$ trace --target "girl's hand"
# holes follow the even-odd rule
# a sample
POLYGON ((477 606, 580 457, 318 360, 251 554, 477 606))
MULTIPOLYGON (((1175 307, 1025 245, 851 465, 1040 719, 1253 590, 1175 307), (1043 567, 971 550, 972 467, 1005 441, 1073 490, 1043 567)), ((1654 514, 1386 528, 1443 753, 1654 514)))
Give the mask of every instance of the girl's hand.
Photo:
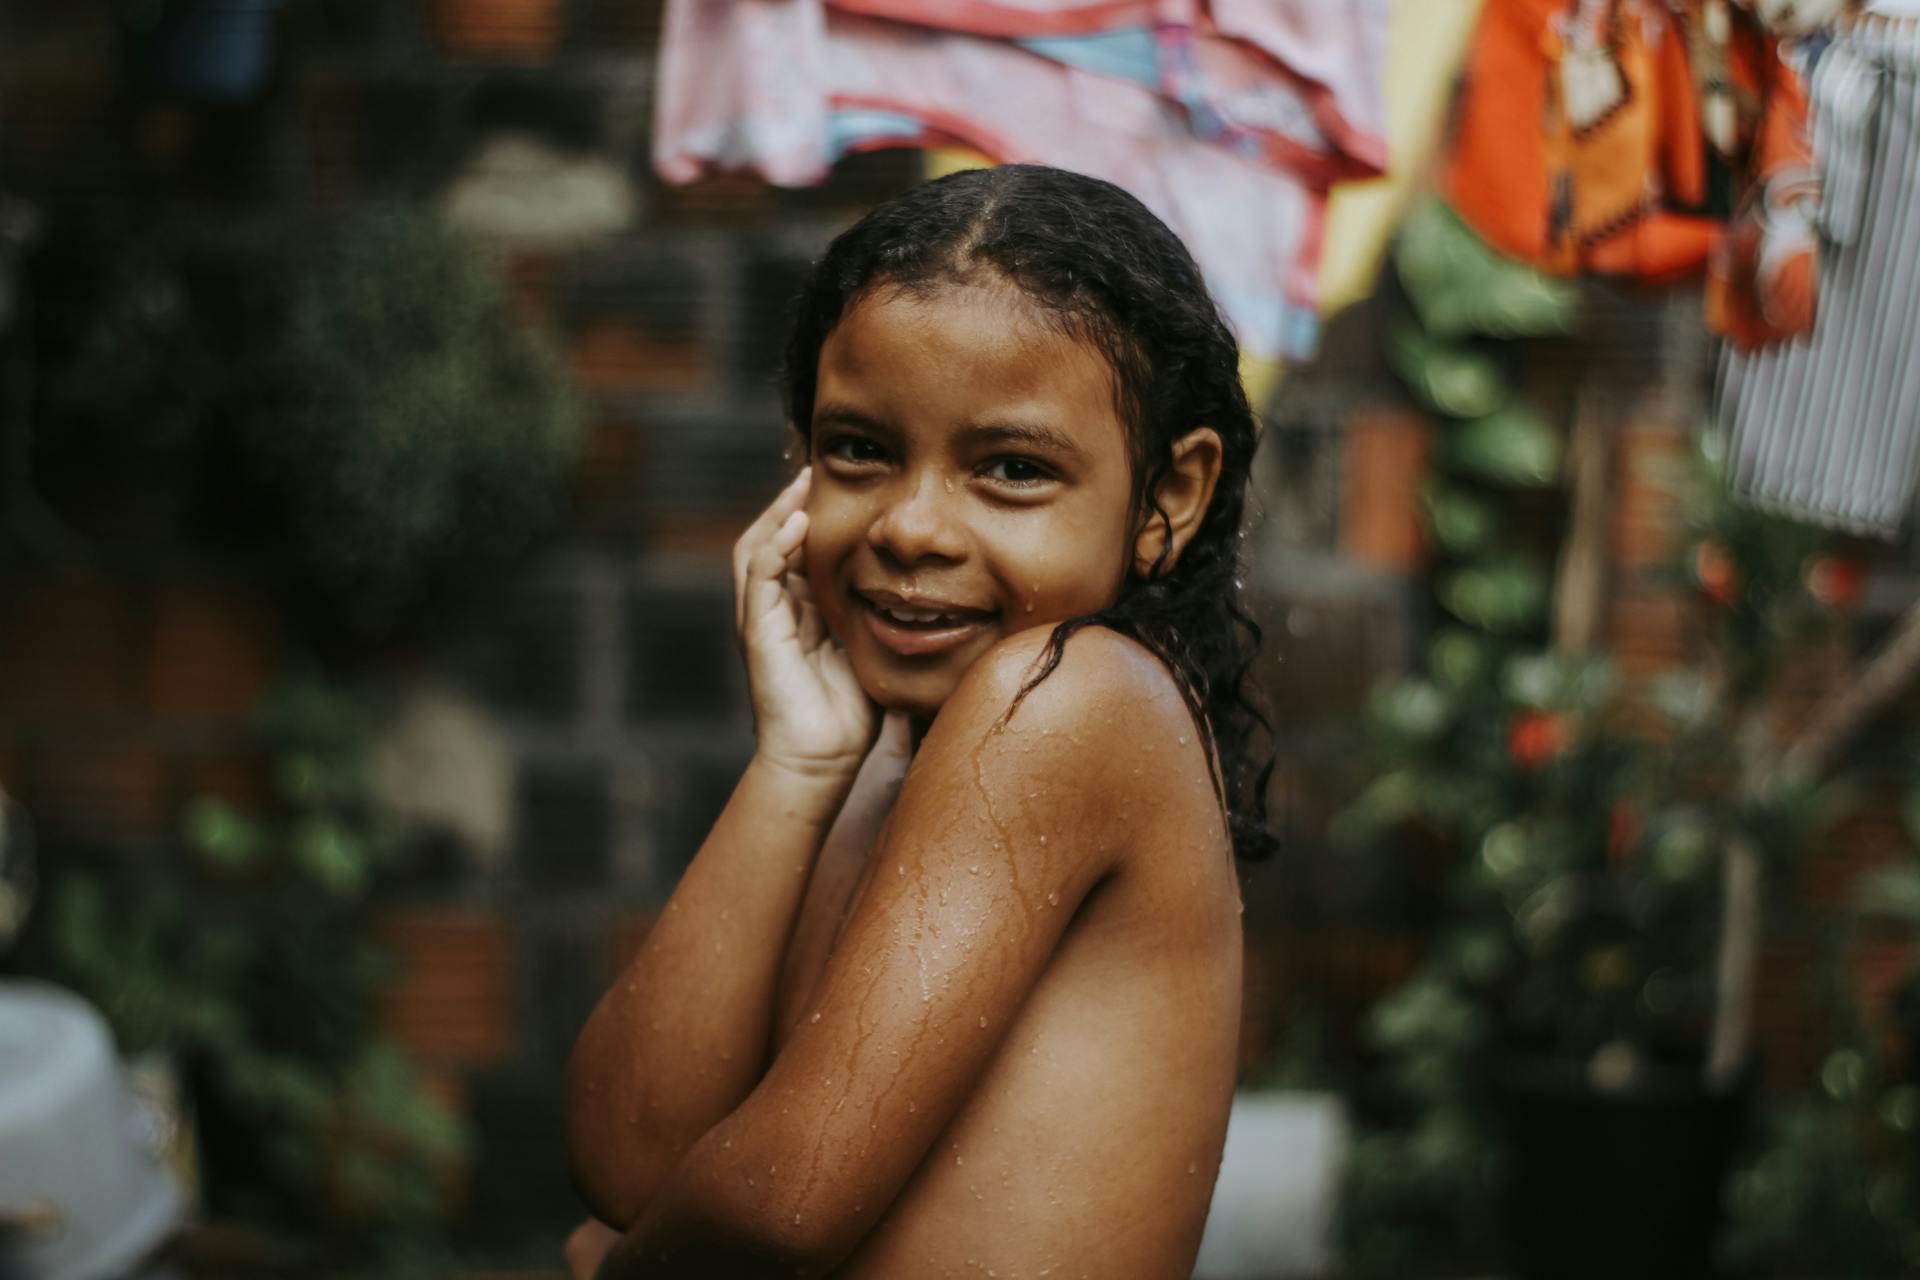
POLYGON ((845 655, 832 638, 810 596, 804 574, 804 549, 808 518, 803 508, 813 473, 807 467, 750 526, 736 544, 733 557, 737 631, 745 654, 759 753, 770 762, 811 775, 851 781, 870 746, 878 719, 877 709, 860 686, 845 655))
POLYGON ((594 1280, 607 1253, 622 1238, 621 1234, 597 1220, 590 1218, 578 1226, 571 1234, 565 1246, 564 1254, 571 1280, 594 1280))

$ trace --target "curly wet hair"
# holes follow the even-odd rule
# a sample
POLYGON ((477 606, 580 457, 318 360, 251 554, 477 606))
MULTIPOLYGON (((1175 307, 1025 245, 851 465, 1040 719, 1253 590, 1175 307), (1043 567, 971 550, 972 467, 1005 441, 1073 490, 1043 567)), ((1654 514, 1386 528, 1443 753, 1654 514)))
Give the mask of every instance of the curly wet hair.
POLYGON ((1203 424, 1218 432, 1223 448, 1221 475, 1202 523, 1176 562, 1143 576, 1131 572, 1110 607, 1057 624, 1043 662, 1022 691, 1022 697, 1056 669, 1069 637, 1085 626, 1103 626, 1137 641, 1158 656, 1172 673, 1217 766, 1236 856, 1253 861, 1273 851, 1265 798, 1273 759, 1268 728, 1247 681, 1261 632, 1240 604, 1242 528, 1257 425, 1239 375, 1239 348, 1187 250, 1174 233, 1133 196, 1106 181, 1039 165, 1009 165, 961 172, 922 185, 874 209, 832 242, 798 298, 785 364, 785 392, 790 421, 803 438, 810 437, 821 347, 849 307, 876 286, 930 292, 946 285, 995 279, 1012 284, 1066 331, 1097 346, 1114 370, 1116 404, 1127 429, 1136 514, 1167 522, 1153 495, 1179 438, 1203 424))

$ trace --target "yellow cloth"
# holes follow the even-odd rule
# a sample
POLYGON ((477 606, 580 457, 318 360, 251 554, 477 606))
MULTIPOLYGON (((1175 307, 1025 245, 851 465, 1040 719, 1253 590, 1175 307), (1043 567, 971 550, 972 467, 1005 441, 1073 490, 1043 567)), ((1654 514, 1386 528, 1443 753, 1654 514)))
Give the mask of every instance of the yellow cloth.
POLYGON ((1393 0, 1384 84, 1390 169, 1385 177, 1336 185, 1332 190, 1321 262, 1320 310, 1328 318, 1372 293, 1388 245, 1417 189, 1425 185, 1430 161, 1447 122, 1451 101, 1483 0, 1393 0))

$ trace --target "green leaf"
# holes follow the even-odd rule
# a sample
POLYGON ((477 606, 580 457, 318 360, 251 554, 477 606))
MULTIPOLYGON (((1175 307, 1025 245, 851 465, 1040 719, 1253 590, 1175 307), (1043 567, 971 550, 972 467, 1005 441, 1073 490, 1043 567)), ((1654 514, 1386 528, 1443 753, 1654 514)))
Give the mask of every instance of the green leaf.
POLYGON ((1515 632, 1532 626, 1543 617, 1547 599, 1546 577, 1536 568, 1520 562, 1496 562, 1468 566, 1442 578, 1438 591, 1441 604, 1462 621, 1492 632, 1515 632))
POLYGON ((213 797, 201 796, 189 803, 184 819, 186 844, 207 866, 225 872, 243 871, 254 865, 267 850, 266 834, 257 823, 227 803, 213 797))
POLYGON ((1560 483, 1564 445, 1559 431, 1531 408, 1512 404, 1460 425, 1447 434, 1442 461, 1458 471, 1495 484, 1512 487, 1548 487, 1560 483))
POLYGON ((1476 497, 1461 490, 1435 486, 1426 496, 1427 523, 1439 545, 1448 553, 1457 556, 1470 555, 1485 549, 1497 530, 1497 520, 1490 505, 1476 497))
POLYGON ((367 885, 368 857, 365 845, 351 830, 341 824, 326 818, 312 818, 301 823, 295 830, 292 840, 292 853, 295 864, 318 886, 337 897, 347 898, 358 895, 367 885))
POLYGON ((1484 352, 1434 338, 1411 322, 1403 321, 1393 326, 1388 336, 1388 359, 1393 368, 1428 407, 1453 417, 1470 418, 1491 413, 1503 403, 1508 392, 1496 361, 1484 352))
POLYGON ((1440 337, 1458 337, 1477 332, 1501 338, 1571 333, 1579 320, 1580 288, 1573 282, 1556 279, 1496 252, 1438 199, 1421 201, 1409 212, 1396 245, 1396 264, 1402 283, 1426 327, 1440 337))

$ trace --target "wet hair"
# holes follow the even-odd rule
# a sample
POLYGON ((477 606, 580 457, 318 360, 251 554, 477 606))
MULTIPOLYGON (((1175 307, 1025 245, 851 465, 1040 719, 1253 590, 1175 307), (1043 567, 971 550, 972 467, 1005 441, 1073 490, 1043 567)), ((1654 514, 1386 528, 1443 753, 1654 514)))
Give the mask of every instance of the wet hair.
POLYGON ((1040 666, 1018 695, 1023 697, 1055 670, 1071 635, 1087 626, 1102 626, 1132 638, 1158 656, 1173 675, 1215 766, 1237 856, 1262 859, 1274 849, 1265 805, 1272 758, 1269 729, 1246 684, 1261 632, 1240 604, 1242 523, 1257 427, 1240 379, 1238 347, 1183 243, 1137 199, 1106 181, 1043 166, 1010 165, 959 173, 929 182, 879 206, 833 241, 800 295, 786 357, 786 403, 793 425, 809 442, 822 345, 849 308, 878 287, 929 294, 952 284, 1010 283, 1065 332, 1098 348, 1114 371, 1116 406, 1127 431, 1135 514, 1171 524, 1153 497, 1179 438, 1200 425, 1213 428, 1223 444, 1221 474, 1203 521, 1176 562, 1166 565, 1168 539, 1151 574, 1129 574, 1111 606, 1057 624, 1040 666))

